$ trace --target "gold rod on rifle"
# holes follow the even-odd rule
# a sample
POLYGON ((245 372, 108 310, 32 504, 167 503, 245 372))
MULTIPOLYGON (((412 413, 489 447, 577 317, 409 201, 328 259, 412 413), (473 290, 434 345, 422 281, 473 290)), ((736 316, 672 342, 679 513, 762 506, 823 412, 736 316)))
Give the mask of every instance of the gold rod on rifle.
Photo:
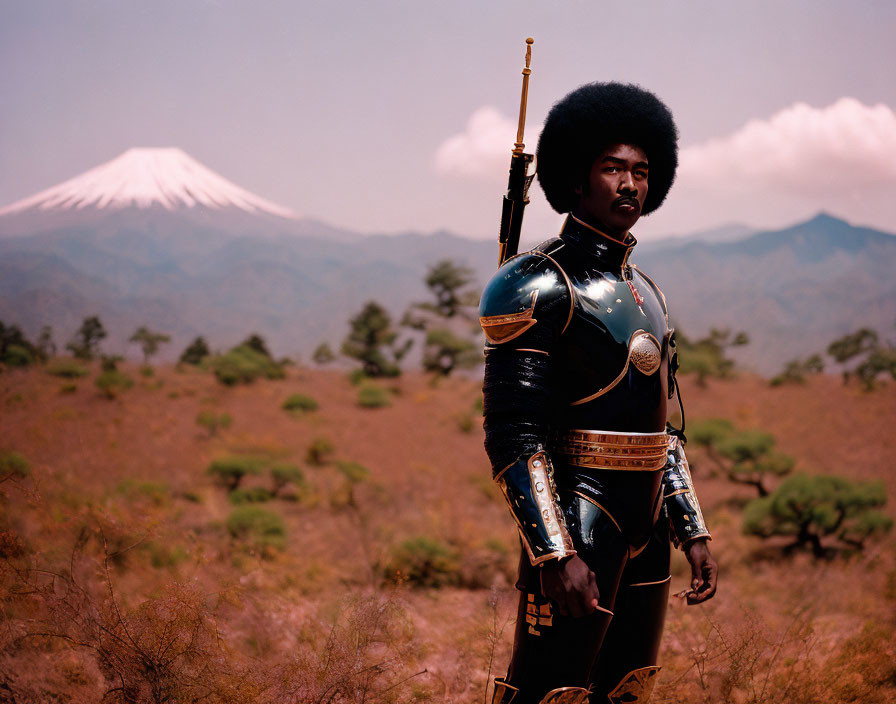
POLYGON ((525 60, 525 66, 522 71, 523 79, 519 114, 518 129, 513 151, 514 153, 521 154, 525 146, 523 142, 526 112, 529 77, 531 73, 530 65, 531 59, 531 49, 534 39, 530 37, 526 39, 527 46, 525 60))

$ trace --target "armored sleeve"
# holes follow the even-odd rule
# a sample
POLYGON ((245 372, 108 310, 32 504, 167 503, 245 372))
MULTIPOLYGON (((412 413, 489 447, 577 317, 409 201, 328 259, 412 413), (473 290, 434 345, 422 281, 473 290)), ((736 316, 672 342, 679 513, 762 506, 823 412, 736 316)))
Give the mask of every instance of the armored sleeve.
POLYGON ((493 476, 505 496, 532 565, 572 555, 574 551, 557 500, 551 458, 547 450, 554 407, 552 388, 553 349, 569 321, 573 303, 571 288, 559 266, 545 254, 535 251, 511 259, 497 271, 484 290, 480 306, 480 323, 487 337, 483 398, 485 446, 493 467, 493 476))
POLYGON ((694 488, 683 444, 678 436, 670 438, 663 480, 665 509, 668 515, 672 529, 673 542, 682 549, 688 542, 698 538, 710 538, 694 488))

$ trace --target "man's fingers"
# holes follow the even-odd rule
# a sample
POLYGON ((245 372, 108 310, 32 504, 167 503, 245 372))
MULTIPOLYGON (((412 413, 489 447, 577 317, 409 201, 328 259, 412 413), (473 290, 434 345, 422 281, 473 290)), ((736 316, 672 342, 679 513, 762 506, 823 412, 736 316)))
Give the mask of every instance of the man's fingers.
POLYGON ((599 590, 597 586, 596 577, 594 572, 589 572, 588 579, 588 585, 589 587, 586 594, 586 610, 588 614, 593 613, 597 608, 599 604, 599 590))
POLYGON ((714 596, 717 586, 717 570, 714 565, 703 565, 702 576, 694 578, 693 584, 693 591, 688 595, 687 602, 689 605, 698 604, 708 600, 714 596))

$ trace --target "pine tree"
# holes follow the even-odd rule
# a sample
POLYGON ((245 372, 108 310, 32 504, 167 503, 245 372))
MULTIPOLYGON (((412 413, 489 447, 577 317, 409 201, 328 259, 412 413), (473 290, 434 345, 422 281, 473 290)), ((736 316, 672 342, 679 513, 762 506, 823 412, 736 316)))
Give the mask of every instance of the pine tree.
POLYGON ((129 341, 140 345, 143 355, 144 364, 149 364, 149 358, 158 352, 159 345, 170 341, 170 336, 166 334, 153 331, 142 325, 134 332, 129 341))
POLYGON ((342 350, 343 354, 358 360, 362 363, 362 369, 365 375, 370 377, 395 376, 400 375, 400 369, 397 364, 410 347, 410 341, 396 348, 397 333, 392 329, 391 318, 386 310, 376 302, 370 300, 359 313, 350 320, 350 331, 343 343, 342 350), (386 356, 387 351, 392 358, 391 360, 386 356))
POLYGON ((771 495, 751 501, 745 508, 743 527, 744 533, 766 538, 777 536, 791 537, 793 541, 786 549, 809 546, 816 557, 824 557, 827 553, 823 540, 834 538, 840 547, 863 549, 866 538, 889 531, 893 523, 892 518, 877 509, 887 504, 883 481, 852 481, 843 477, 823 475, 810 476, 800 473, 787 478, 771 495))
POLYGON ((201 364, 203 360, 211 354, 210 348, 202 335, 193 340, 190 344, 182 353, 179 359, 180 363, 195 365, 201 364))
POLYGON ((107 333, 103 325, 98 316, 91 316, 84 319, 80 327, 70 342, 66 345, 66 349, 72 352, 75 357, 80 359, 91 360, 99 353, 99 345, 102 340, 107 337, 107 333))
POLYGON ((766 432, 755 430, 737 431, 727 419, 713 418, 691 424, 688 429, 688 435, 691 443, 705 448, 709 457, 731 482, 753 486, 761 497, 768 496, 770 491, 767 485, 769 478, 785 476, 791 472, 795 464, 793 457, 774 451, 776 442, 774 436, 766 432))

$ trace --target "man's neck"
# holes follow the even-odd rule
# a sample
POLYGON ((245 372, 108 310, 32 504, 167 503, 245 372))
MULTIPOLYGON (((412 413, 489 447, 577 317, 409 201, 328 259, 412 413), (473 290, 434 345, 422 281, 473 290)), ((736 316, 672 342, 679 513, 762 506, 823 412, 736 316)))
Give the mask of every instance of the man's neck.
POLYGON ((628 229, 620 231, 608 226, 585 213, 579 209, 575 209, 570 213, 574 218, 587 227, 596 231, 607 238, 612 239, 620 243, 625 243, 629 233, 628 229))

